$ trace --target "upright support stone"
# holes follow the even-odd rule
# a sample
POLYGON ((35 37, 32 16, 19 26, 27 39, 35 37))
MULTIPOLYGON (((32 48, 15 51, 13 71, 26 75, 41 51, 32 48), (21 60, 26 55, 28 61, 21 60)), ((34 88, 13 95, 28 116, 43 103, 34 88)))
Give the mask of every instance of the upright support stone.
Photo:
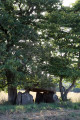
POLYGON ((38 92, 37 91, 36 96, 35 102, 39 104, 39 103, 44 101, 43 98, 43 93, 38 92))
POLYGON ((53 98, 54 102, 59 102, 58 96, 55 94, 54 93, 53 98))
POLYGON ((30 104, 33 103, 33 96, 28 93, 24 92, 26 93, 22 93, 22 105, 30 104))
POLYGON ((17 105, 21 105, 22 103, 22 93, 20 92, 18 92, 16 102, 17 105))
POLYGON ((54 102, 53 97, 53 93, 52 92, 46 93, 44 91, 43 96, 45 104, 46 103, 53 103, 54 102))

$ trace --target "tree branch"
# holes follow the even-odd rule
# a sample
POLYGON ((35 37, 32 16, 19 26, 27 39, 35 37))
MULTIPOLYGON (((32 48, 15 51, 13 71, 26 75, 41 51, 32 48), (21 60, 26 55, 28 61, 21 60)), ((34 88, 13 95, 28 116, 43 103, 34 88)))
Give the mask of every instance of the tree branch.
POLYGON ((74 86, 76 82, 76 80, 77 79, 73 80, 73 82, 70 87, 69 87, 66 91, 67 94, 74 86))
POLYGON ((1 24, 0 22, 0 29, 7 35, 8 35, 7 32, 6 28, 5 30, 4 28, 1 24))
POLYGON ((8 84, 7 82, 7 84, 0 86, 0 89, 4 90, 2 89, 5 88, 8 84))

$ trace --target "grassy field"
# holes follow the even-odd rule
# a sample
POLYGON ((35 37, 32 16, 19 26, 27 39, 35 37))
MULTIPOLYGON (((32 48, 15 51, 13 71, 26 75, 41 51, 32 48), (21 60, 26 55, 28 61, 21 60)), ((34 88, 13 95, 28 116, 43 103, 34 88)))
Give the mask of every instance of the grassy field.
MULTIPOLYGON (((68 100, 69 99, 73 102, 80 102, 80 93, 69 92, 68 96, 68 100)), ((0 94, 0 103, 4 101, 7 101, 8 97, 8 94, 3 91, 1 91, 0 94)), ((36 93, 34 92, 30 92, 31 95, 32 93, 34 100, 36 96, 36 93)), ((57 94, 60 99, 60 93, 59 92, 55 93, 57 94)))
POLYGON ((17 105, 12 106, 14 105, 0 105, 0 120, 80 120, 80 103, 76 104, 76 103, 73 104, 69 102, 64 102, 66 103, 50 104, 45 103, 37 104, 32 104, 23 106, 21 105, 17 106, 17 105))
MULTIPOLYGON (((68 94, 68 98, 72 100, 72 102, 68 101, 66 102, 62 102, 49 104, 45 103, 37 104, 23 105, 25 106, 21 105, 13 105, 15 106, 6 104, 0 104, 0 120, 80 120, 80 93, 72 93, 72 92, 68 94)), ((4 103, 5 100, 6 102, 8 98, 8 94, 3 92, 4 91, 0 92, 0 103, 4 103)), ((33 96, 35 100, 36 93, 32 92, 31 93, 33 96)), ((57 92, 57 94, 60 98, 60 93, 57 92)))
POLYGON ((0 112, 0 120, 80 120, 80 108, 79 110, 65 109, 59 108, 55 109, 53 106, 52 110, 49 104, 48 105, 46 104, 42 105, 42 104, 37 105, 33 104, 35 105, 30 106, 32 105, 24 106, 9 106, 5 109, 7 109, 6 112, 0 112), (32 107, 32 111, 31 109, 32 107), (46 106, 48 107, 45 107, 46 106))
MULTIPOLYGON (((80 93, 69 92, 68 95, 68 99, 69 99, 73 102, 80 102, 80 93)), ((60 92, 55 93, 59 96, 57 97, 60 97, 60 92)))

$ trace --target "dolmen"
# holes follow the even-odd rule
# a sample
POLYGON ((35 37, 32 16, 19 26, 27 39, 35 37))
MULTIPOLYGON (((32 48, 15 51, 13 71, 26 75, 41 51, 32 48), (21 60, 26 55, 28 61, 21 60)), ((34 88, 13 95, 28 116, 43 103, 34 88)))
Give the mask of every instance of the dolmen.
POLYGON ((56 96, 56 92, 54 88, 52 87, 48 88, 39 88, 25 89, 25 92, 24 93, 20 92, 18 92, 16 102, 17 105, 21 105, 32 104, 34 102, 33 97, 29 92, 31 91, 36 92, 36 94, 35 103, 39 103, 38 104, 42 102, 47 103, 52 103, 60 101, 59 100, 57 94, 56 96))
POLYGON ((59 100, 57 95, 52 92, 45 92, 43 93, 37 92, 35 102, 39 104, 39 103, 44 102, 45 103, 49 103, 58 102, 59 100))

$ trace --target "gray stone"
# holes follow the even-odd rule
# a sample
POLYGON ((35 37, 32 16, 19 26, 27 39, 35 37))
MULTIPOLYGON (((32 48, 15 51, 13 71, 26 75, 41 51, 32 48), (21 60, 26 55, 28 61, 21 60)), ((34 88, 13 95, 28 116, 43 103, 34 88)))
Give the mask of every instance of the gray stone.
POLYGON ((57 95, 55 94, 54 93, 53 98, 54 102, 58 102, 59 100, 57 95))
POLYGON ((17 105, 21 105, 22 99, 22 93, 20 92, 18 92, 16 102, 17 105))
POLYGON ((24 92, 26 93, 22 93, 22 105, 30 104, 33 103, 33 96, 31 94, 24 92))
POLYGON ((45 104, 46 103, 53 103, 54 102, 53 97, 53 93, 52 92, 46 93, 44 91, 43 96, 45 104))
POLYGON ((39 104, 39 103, 44 102, 43 97, 43 93, 38 92, 37 91, 36 96, 35 102, 39 104))

